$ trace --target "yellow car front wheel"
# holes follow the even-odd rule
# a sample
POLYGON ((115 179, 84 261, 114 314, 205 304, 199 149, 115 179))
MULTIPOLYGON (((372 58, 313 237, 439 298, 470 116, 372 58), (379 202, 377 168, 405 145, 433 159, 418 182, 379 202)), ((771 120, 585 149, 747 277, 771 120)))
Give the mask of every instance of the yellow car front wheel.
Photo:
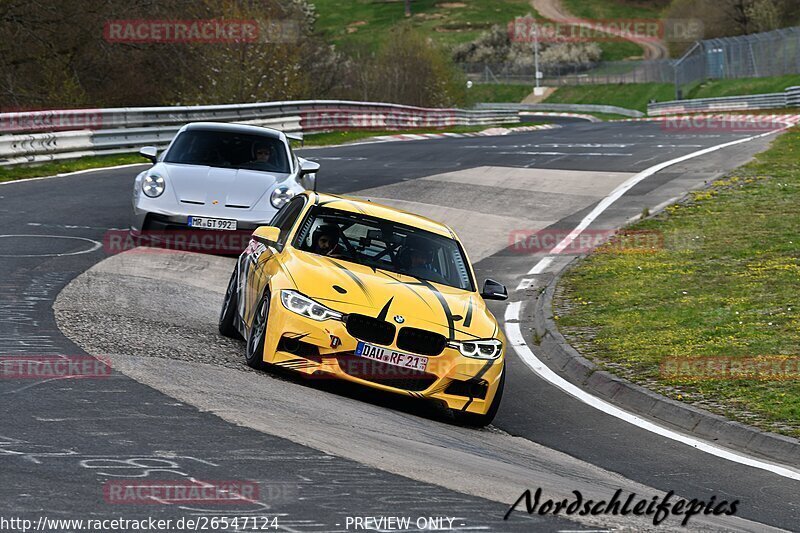
POLYGON ((237 276, 237 270, 235 269, 232 274, 227 288, 222 308, 220 314, 218 327, 220 334, 227 337, 239 339, 242 338, 234 323, 236 311, 238 305, 238 301, 236 288, 237 276))
POLYGON ((251 368, 260 369, 264 368, 263 357, 264 345, 270 306, 270 296, 268 291, 265 292, 258 304, 253 320, 253 322, 247 342, 246 355, 246 362, 251 368))

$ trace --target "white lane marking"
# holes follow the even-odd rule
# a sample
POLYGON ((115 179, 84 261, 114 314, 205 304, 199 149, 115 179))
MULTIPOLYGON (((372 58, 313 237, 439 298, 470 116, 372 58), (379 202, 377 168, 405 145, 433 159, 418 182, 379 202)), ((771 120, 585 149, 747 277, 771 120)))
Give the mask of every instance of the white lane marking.
POLYGON ((545 151, 512 151, 510 152, 498 152, 502 155, 534 155, 557 156, 565 155, 576 156, 585 156, 598 157, 603 156, 626 157, 634 155, 630 153, 593 152, 567 152, 545 151))
POLYGON ((653 433, 682 443, 704 452, 748 466, 765 470, 795 480, 800 480, 800 472, 786 467, 749 457, 663 427, 626 411, 588 393, 558 375, 543 363, 530 349, 523 338, 518 321, 522 301, 509 303, 504 317, 506 334, 513 349, 528 367, 539 376, 571 396, 598 410, 653 433))
POLYGON ((526 290, 530 288, 534 284, 535 280, 531 278, 524 278, 518 285, 516 288, 516 291, 526 290))
MULTIPOLYGON (((603 412, 651 432, 690 446, 698 450, 741 464, 768 471, 795 480, 800 480, 800 472, 781 465, 755 459, 663 427, 615 406, 586 392, 557 375, 539 360, 526 343, 523 337, 518 323, 522 301, 509 303, 504 317, 506 333, 514 350, 532 371, 561 390, 581 401, 603 412)), ((580 222, 576 228, 548 253, 557 255, 573 242, 593 221, 626 192, 644 179, 669 166, 728 147, 747 142, 780 132, 792 126, 788 126, 772 131, 710 147, 653 166, 633 176, 621 184, 605 198, 580 222)), ((552 262, 553 257, 549 255, 540 260, 528 274, 540 273, 552 262)))
POLYGON ((701 150, 652 166, 633 176, 621 184, 600 202, 579 224, 575 229, 550 251, 551 254, 557 254, 563 251, 568 246, 602 213, 625 193, 646 178, 672 165, 719 150, 728 147, 747 142, 782 131, 787 128, 781 129, 745 138, 714 146, 701 150))
POLYGON ((0 235, 0 238, 43 238, 66 239, 79 240, 88 242, 92 244, 91 248, 74 252, 62 253, 21 254, 0 254, 0 257, 28 258, 33 257, 61 257, 78 255, 90 253, 95 251, 102 247, 102 243, 95 240, 82 237, 53 235, 0 235))
POLYGON ((80 225, 49 224, 44 223, 29 222, 25 224, 28 226, 47 228, 70 229, 90 229, 94 230, 117 231, 125 231, 130 228, 103 227, 80 225))
POLYGON ((528 273, 528 275, 536 275, 541 273, 552 263, 555 258, 552 256, 546 256, 539 261, 528 273))
POLYGON ((25 178, 0 182, 0 185, 6 185, 18 183, 46 180, 56 178, 67 177, 79 174, 120 169, 138 166, 152 165, 149 163, 137 163, 133 164, 128 164, 105 167, 100 167, 53 175, 49 176, 39 177, 25 178))
POLYGON ((359 161, 366 160, 366 157, 343 157, 321 156, 316 157, 307 157, 306 159, 314 161, 330 160, 341 161, 359 161))
POLYGON ((528 145, 531 147, 568 148, 625 148, 635 145, 632 143, 617 143, 613 144, 595 143, 539 143, 528 145))

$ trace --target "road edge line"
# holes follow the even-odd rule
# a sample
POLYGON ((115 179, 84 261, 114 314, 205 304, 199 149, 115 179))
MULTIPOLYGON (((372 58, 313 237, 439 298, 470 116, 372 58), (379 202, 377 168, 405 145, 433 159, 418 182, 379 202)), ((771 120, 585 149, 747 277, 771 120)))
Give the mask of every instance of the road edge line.
MULTIPOLYGON (((565 364, 563 371, 569 376, 582 384, 592 375, 606 376, 605 384, 626 386, 640 399, 646 391, 653 404, 670 409, 681 406, 701 419, 685 430, 693 432, 703 419, 718 431, 724 428, 740 433, 743 429, 752 432, 748 443, 757 439, 762 446, 765 441, 775 441, 775 450, 747 450, 764 456, 771 451, 783 451, 776 462, 761 460, 704 440, 698 436, 687 435, 660 425, 592 394, 560 376, 535 355, 524 339, 519 324, 524 299, 509 303, 504 314, 504 328, 510 344, 522 361, 537 375, 549 383, 593 408, 655 434, 668 438, 709 454, 744 465, 765 470, 790 479, 800 480, 800 471, 780 463, 788 457, 797 455, 798 445, 790 438, 763 432, 695 408, 680 405, 652 391, 634 389, 633 384, 603 371, 595 372, 596 366, 584 358, 566 354, 574 364, 565 364)), ((706 148, 650 167, 636 174, 621 184, 610 193, 561 241, 530 270, 529 275, 541 273, 554 259, 556 255, 572 243, 596 218, 634 186, 646 178, 670 166, 729 147, 783 132, 793 126, 792 124, 776 130, 706 148)), ((524 292, 524 284, 520 283, 516 292, 524 292)), ((556 275, 550 286, 560 277, 563 267, 556 275)), ((617 387, 612 396, 619 392, 617 387)))

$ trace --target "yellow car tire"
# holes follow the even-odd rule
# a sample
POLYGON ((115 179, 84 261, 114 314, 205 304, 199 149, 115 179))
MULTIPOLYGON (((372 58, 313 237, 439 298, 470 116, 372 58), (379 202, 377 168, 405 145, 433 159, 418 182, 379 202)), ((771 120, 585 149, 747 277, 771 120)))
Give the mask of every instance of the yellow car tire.
POLYGON ((237 329, 234 323, 238 301, 236 289, 237 275, 236 269, 234 269, 227 288, 222 308, 220 314, 218 327, 220 334, 226 337, 238 339, 242 339, 241 335, 237 329))
POLYGON ((263 355, 265 338, 269 313, 270 301, 270 295, 268 289, 262 296, 257 306, 249 336, 247 340, 246 357, 247 365, 255 369, 263 369, 265 365, 263 361, 263 355))

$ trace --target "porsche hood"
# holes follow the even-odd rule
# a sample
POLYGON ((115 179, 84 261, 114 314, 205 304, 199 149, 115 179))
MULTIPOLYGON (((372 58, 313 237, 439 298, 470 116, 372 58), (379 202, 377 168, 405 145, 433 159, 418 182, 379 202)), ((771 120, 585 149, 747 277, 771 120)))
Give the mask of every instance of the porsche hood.
POLYGON ((168 187, 173 188, 178 201, 199 204, 206 204, 216 200, 224 205, 245 208, 255 206, 267 192, 272 190, 276 183, 286 179, 289 174, 273 173, 243 169, 235 169, 175 164, 164 164, 164 169, 167 175, 168 187))
POLYGON ((284 269, 290 273, 297 290, 325 305, 343 313, 359 313, 418 328, 436 332, 455 340, 464 340, 496 337, 499 327, 478 294, 381 269, 375 269, 354 263, 300 251, 293 251, 286 259, 284 269))

